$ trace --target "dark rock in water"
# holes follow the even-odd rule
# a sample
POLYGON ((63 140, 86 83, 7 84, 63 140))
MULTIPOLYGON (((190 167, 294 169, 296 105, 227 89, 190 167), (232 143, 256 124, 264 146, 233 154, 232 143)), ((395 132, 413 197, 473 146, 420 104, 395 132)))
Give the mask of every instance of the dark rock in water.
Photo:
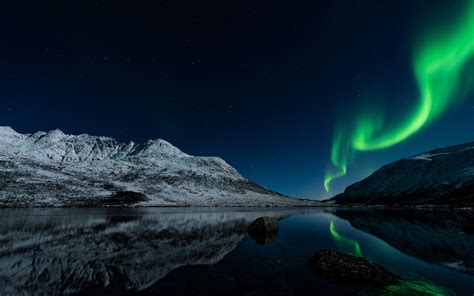
POLYGON ((248 233, 257 243, 262 245, 266 245, 270 243, 276 239, 278 234, 278 221, 276 218, 268 217, 260 217, 250 224, 247 229, 248 233))
POLYGON ((270 232, 248 232, 249 236, 257 243, 261 245, 267 245, 271 243, 277 239, 278 235, 278 231, 274 231, 270 232))
POLYGON ((250 224, 247 229, 249 233, 252 232, 256 233, 258 232, 262 233, 269 232, 273 232, 278 231, 278 221, 276 218, 270 217, 260 217, 250 224))
POLYGON ((319 250, 314 256, 309 259, 310 266, 322 276, 326 278, 330 278, 346 280, 358 283, 376 286, 399 285, 400 283, 400 277, 391 273, 383 268, 363 258, 348 255, 330 250, 319 250))

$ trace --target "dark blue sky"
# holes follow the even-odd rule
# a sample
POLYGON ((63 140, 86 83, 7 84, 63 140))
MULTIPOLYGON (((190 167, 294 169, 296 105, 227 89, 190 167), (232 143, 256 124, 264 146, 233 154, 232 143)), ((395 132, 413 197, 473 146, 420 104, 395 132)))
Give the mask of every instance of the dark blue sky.
MULTIPOLYGON (((324 172, 328 164, 334 121, 341 111, 350 110, 361 100, 383 97, 398 107, 410 109, 418 98, 412 67, 413 38, 419 27, 456 15, 462 8, 462 1, 262 1, 14 1, 0 9, 0 125, 9 125, 21 133, 59 128, 68 133, 86 133, 111 136, 123 141, 164 138, 191 155, 219 155, 249 178, 286 195, 322 198, 324 172)), ((434 148, 474 140, 474 106, 472 95, 463 105, 453 108, 440 119, 404 142, 389 149, 359 155, 352 165, 348 176, 334 183, 336 191, 365 176, 384 163, 434 148)))

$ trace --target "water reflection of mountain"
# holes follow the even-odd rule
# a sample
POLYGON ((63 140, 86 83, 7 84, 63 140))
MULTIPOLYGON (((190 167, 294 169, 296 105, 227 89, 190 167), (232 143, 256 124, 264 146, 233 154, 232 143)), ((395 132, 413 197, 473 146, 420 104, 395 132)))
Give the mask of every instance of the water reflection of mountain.
POLYGON ((73 210, 46 209, 42 210, 2 210, 0 218, 0 295, 51 295, 75 293, 88 288, 112 286, 125 290, 141 290, 151 285, 173 270, 183 265, 212 264, 217 262, 237 246, 245 234, 247 225, 255 219, 263 215, 284 216, 289 212, 277 211, 264 213, 260 211, 205 211, 197 212, 155 209, 157 210, 73 210))
POLYGON ((474 274, 474 235, 464 234, 463 229, 472 224, 473 211, 427 210, 391 210, 385 209, 368 211, 356 210, 336 210, 335 214, 341 218, 348 220, 354 227, 378 237, 404 253, 421 259, 428 262, 439 264, 470 274, 474 274))

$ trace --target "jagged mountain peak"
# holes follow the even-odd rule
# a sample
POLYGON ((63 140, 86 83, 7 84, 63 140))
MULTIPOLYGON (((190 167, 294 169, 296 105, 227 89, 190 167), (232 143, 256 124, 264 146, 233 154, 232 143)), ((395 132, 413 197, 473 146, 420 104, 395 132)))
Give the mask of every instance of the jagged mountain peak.
POLYGON ((52 129, 54 130, 50 130, 47 134, 49 137, 54 138, 60 138, 65 136, 65 134, 62 130, 58 129, 52 129))
POLYGON ((2 135, 5 134, 15 134, 17 133, 14 129, 9 126, 0 126, 0 132, 2 135))
POLYGON ((0 126, 0 137, 5 138, 17 138, 21 136, 21 134, 20 134, 14 130, 14 129, 9 126, 0 126))
POLYGON ((178 157, 183 157, 188 156, 170 143, 161 139, 149 140, 143 143, 136 143, 132 141, 127 144, 119 142, 113 138, 100 136, 95 136, 87 134, 71 135, 65 134, 61 129, 55 129, 47 132, 39 131, 32 134, 20 134, 9 127, 0 127, 0 135, 6 145, 1 147, 0 150, 4 150, 11 151, 13 146, 23 155, 40 159, 54 160, 63 162, 72 161, 115 159, 131 156, 154 157, 162 157, 166 155, 178 157))
POLYGON ((142 155, 149 155, 149 154, 153 155, 156 153, 162 154, 166 154, 178 156, 189 156, 181 151, 181 150, 174 146, 170 143, 164 140, 160 139, 156 139, 154 140, 148 140, 148 141, 139 147, 141 148, 140 153, 142 155))
POLYGON ((19 134, 3 126, 0 131, 0 206, 92 206, 129 205, 154 206, 286 206, 314 204, 310 202, 295 200, 282 196, 244 178, 235 169, 222 159, 217 157, 199 157, 186 154, 168 142, 162 139, 150 140, 140 143, 122 143, 112 138, 92 136, 87 134, 69 135, 59 130, 29 134, 19 134))

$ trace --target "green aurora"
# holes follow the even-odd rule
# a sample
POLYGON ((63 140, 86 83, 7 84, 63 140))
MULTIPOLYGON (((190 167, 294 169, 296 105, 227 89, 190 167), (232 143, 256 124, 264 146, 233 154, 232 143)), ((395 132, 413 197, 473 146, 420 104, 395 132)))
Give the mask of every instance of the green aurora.
POLYGON ((354 240, 345 237, 338 233, 335 227, 335 225, 333 221, 331 221, 329 227, 330 233, 332 237, 336 243, 340 243, 345 246, 349 246, 352 250, 349 253, 354 256, 363 257, 363 254, 360 246, 358 242, 354 240))
POLYGON ((324 187, 327 193, 330 189, 330 183, 335 179, 346 175, 348 163, 355 151, 369 151, 387 148, 403 141, 431 122, 438 118, 451 106, 465 97, 465 92, 472 88, 472 82, 467 85, 462 85, 467 63, 471 61, 474 54, 474 1, 468 1, 466 8, 455 25, 453 30, 437 30, 425 35, 431 37, 419 43, 415 50, 413 68, 419 90, 420 99, 409 116, 392 126, 387 127, 383 109, 373 107, 371 111, 366 110, 355 115, 352 120, 338 123, 333 139, 331 155, 331 165, 325 173, 324 187))
POLYGON ((400 285, 394 286, 385 286, 386 293, 383 293, 383 295, 415 295, 438 296, 453 296, 456 294, 448 289, 437 285, 429 281, 421 280, 402 280, 400 285))

